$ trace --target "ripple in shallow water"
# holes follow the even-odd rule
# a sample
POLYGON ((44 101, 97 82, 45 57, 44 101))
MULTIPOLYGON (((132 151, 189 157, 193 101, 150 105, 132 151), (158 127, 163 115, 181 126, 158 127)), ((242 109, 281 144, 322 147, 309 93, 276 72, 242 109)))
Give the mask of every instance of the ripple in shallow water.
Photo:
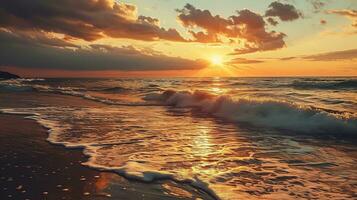
POLYGON ((69 147, 85 147, 84 152, 91 157, 86 164, 93 167, 114 171, 125 177, 149 182, 158 179, 171 179, 198 187, 223 199, 249 198, 253 199, 270 198, 331 198, 351 198, 354 194, 356 175, 356 151, 343 151, 334 143, 325 146, 320 144, 318 139, 284 135, 271 130, 264 130, 244 129, 232 124, 217 121, 211 118, 187 110, 173 109, 169 110, 163 107, 148 107, 144 110, 140 107, 110 106, 101 108, 72 108, 68 107, 56 108, 52 107, 6 110, 6 112, 36 114, 33 118, 51 129, 49 140, 56 143, 62 143, 69 147))

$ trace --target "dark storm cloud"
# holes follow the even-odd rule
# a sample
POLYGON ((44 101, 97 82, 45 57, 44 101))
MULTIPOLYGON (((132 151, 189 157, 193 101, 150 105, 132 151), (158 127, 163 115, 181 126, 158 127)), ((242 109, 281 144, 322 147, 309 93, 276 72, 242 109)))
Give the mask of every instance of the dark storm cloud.
POLYGON ((277 17, 281 20, 284 21, 292 21, 300 18, 301 16, 302 18, 302 13, 296 9, 293 5, 281 3, 282 2, 275 1, 270 4, 268 9, 265 13, 265 16, 270 17, 277 17))
POLYGON ((182 25, 187 28, 193 37, 195 42, 212 43, 222 42, 222 38, 227 38, 231 41, 237 40, 243 41, 243 47, 236 49, 234 54, 242 54, 279 49, 285 46, 284 38, 285 34, 273 31, 269 32, 266 28, 266 24, 262 16, 247 9, 237 11, 237 14, 226 18, 219 15, 214 15, 208 10, 202 10, 197 8, 190 4, 186 4, 183 9, 178 9, 178 18, 182 25), (202 31, 195 32, 196 28, 204 29, 202 31))
POLYGON ((141 51, 131 46, 121 47, 116 47, 104 45, 92 45, 87 49, 71 46, 66 43, 60 43, 55 40, 50 43, 51 38, 40 37, 48 42, 42 43, 38 43, 38 38, 22 37, 16 34, 10 32, 0 31, 0 66, 13 66, 25 68, 41 68, 48 69, 71 70, 119 70, 128 71, 151 70, 181 70, 200 69, 206 67, 207 63, 203 61, 197 61, 175 57, 166 56, 155 52, 141 51))
POLYGON ((61 33, 76 38, 92 41, 107 36, 118 38, 127 38, 148 41, 158 40, 181 41, 185 41, 175 29, 165 29, 159 26, 158 19, 142 16, 136 16, 137 10, 135 5, 122 3, 118 3, 112 0, 63 0, 59 1, 55 0, 0 0, 0 27, 15 30, 39 31, 40 30, 48 32, 61 33))

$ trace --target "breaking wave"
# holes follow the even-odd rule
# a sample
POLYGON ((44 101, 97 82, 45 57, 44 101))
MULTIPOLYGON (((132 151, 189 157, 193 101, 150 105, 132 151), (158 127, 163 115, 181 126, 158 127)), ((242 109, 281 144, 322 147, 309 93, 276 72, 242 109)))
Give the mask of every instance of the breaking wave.
POLYGON ((215 96, 211 94, 199 91, 193 92, 181 92, 170 90, 160 94, 154 93, 147 95, 144 99, 148 101, 153 101, 160 102, 165 105, 183 108, 190 108, 197 109, 214 117, 217 117, 232 122, 243 123, 259 127, 267 127, 311 134, 337 136, 346 136, 357 137, 357 118, 350 113, 334 113, 311 107, 302 107, 291 103, 278 101, 266 100, 242 99, 234 99, 229 96, 215 96))
MULTIPOLYGON (((28 84, 23 80, 9 80, 11 81, 0 82, 0 90, 20 92, 25 91, 33 91, 53 93, 78 97, 110 105, 137 106, 152 106, 165 105, 177 107, 192 108, 197 109, 211 116, 237 123, 243 123, 259 127, 267 127, 311 134, 336 136, 336 137, 348 135, 348 136, 357 137, 357 120, 356 113, 349 113, 330 110, 324 110, 313 107, 304 107, 291 103, 283 101, 263 100, 242 98, 238 99, 234 99, 227 95, 217 96, 206 92, 198 91, 193 92, 181 91, 167 90, 161 93, 153 93, 145 94, 143 101, 135 102, 121 101, 117 99, 110 99, 91 95, 81 88, 65 87, 51 87, 46 85, 36 84, 28 84)), ((346 81, 338 80, 333 81, 334 86, 352 87, 357 84, 357 80, 350 80, 346 81)), ((332 81, 314 81, 315 86, 322 87, 322 85, 331 85, 332 81)), ((126 88, 116 87, 103 89, 111 92, 116 91, 122 91, 126 88)), ((296 81, 292 84, 298 84, 303 85, 309 83, 309 87, 313 86, 310 81, 305 81, 298 82, 296 81)), ((33 82, 39 80, 29 80, 33 82)))
POLYGON ((35 91, 36 89, 29 84, 24 84, 27 82, 43 81, 45 79, 12 79, 8 80, 4 80, 0 81, 0 92, 26 92, 35 91))

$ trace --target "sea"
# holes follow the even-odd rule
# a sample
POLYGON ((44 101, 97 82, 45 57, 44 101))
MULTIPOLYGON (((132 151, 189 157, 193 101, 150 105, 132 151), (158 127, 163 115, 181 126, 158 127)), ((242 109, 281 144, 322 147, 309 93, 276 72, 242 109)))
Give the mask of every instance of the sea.
POLYGON ((49 78, 43 79, 17 79, 0 81, 0 93, 14 95, 43 96, 25 104, 20 104, 10 107, 0 107, 1 113, 24 114, 48 129, 48 141, 65 147, 82 149, 88 159, 83 165, 100 170, 113 172, 130 180, 151 183, 164 180, 170 180, 180 184, 184 184, 206 193, 217 199, 229 200, 244 199, 357 199, 357 77, 245 78, 228 78, 212 77, 210 78, 146 78, 74 79, 49 78), (47 106, 45 96, 50 94, 56 96, 58 101, 67 96, 78 98, 78 101, 47 106), (102 106, 83 106, 84 101, 96 102, 102 106))

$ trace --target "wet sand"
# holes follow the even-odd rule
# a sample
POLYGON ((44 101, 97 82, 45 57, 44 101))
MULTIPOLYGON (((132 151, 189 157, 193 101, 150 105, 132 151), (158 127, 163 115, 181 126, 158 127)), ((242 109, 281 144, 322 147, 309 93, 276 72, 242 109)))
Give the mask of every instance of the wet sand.
MULTIPOLYGON (((47 135, 47 130, 31 119, 26 119, 21 115, 16 115, 0 114, 0 186, 0 199, 48 200, 71 199, 75 200, 88 199, 123 199, 128 200, 133 199, 212 199, 207 195, 186 185, 179 185, 170 181, 163 181, 150 184, 127 180, 114 173, 100 172, 86 167, 80 164, 88 159, 82 153, 80 149, 67 149, 62 146, 54 145, 46 141, 47 135)), ((32 103, 30 96, 17 96, 17 101, 13 96, 0 94, 0 108, 15 107, 21 102, 22 107, 32 103)), ((59 95, 46 96, 49 106, 52 102, 58 102, 59 95)), ((71 102, 75 103, 77 98, 74 97, 68 98, 61 101, 71 102)))

